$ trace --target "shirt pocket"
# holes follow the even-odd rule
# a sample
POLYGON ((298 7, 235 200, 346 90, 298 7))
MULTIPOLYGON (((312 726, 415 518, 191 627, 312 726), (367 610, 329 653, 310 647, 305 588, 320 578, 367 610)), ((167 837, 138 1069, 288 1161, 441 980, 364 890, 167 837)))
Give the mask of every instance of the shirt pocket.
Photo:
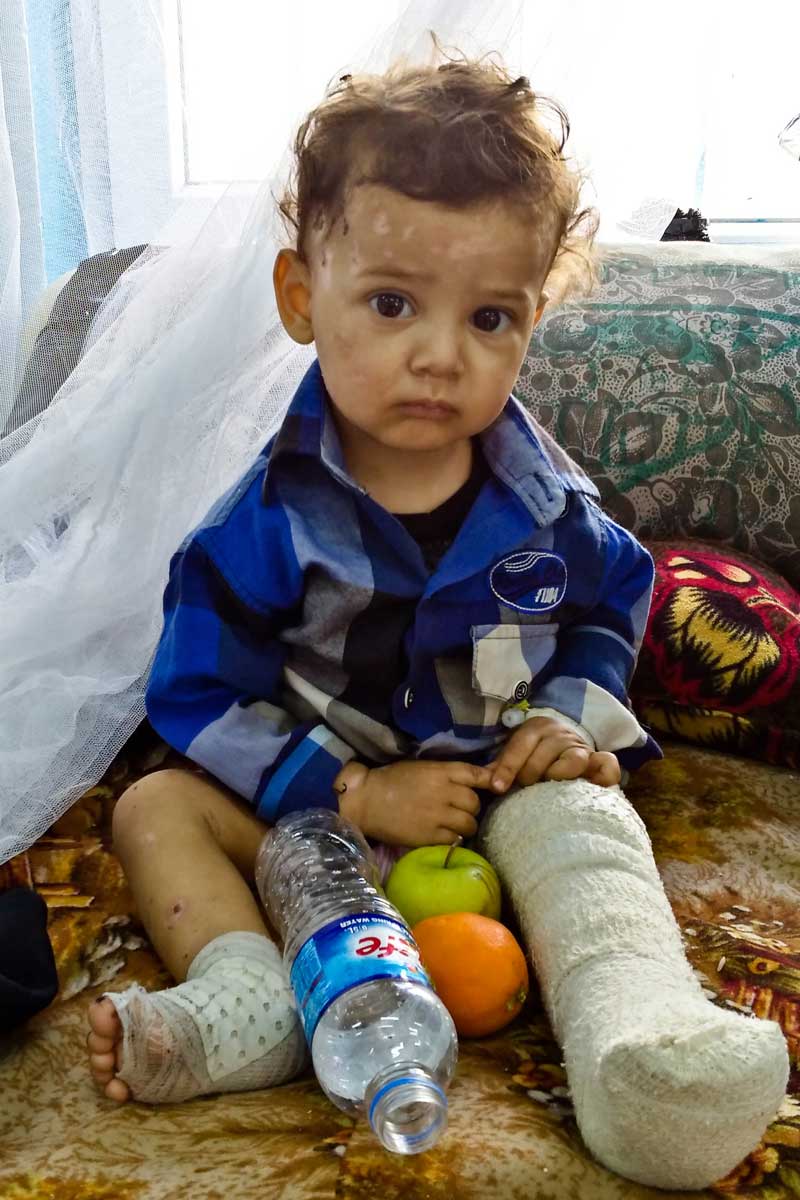
POLYGON ((484 625, 472 627, 473 649, 473 688, 482 695, 508 703, 525 699, 531 691, 533 682, 555 653, 559 625, 556 623, 525 625, 484 625))

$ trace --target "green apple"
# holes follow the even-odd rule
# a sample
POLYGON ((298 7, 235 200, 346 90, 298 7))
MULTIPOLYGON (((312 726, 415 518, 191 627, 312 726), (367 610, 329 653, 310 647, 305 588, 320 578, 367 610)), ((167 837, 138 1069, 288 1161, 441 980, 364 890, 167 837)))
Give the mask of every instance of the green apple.
POLYGON ((458 846, 436 845, 416 848, 399 859, 390 873, 385 890, 387 898, 399 911, 411 928, 427 917, 454 912, 473 912, 498 920, 501 910, 501 889, 498 876, 488 861, 477 853, 458 846))

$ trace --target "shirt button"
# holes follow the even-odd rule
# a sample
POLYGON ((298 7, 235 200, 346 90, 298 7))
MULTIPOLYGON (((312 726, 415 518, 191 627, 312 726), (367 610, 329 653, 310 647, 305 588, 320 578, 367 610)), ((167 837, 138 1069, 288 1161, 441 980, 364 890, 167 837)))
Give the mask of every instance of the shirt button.
POLYGON ((405 690, 403 699, 403 703, 405 710, 409 709, 412 705, 414 701, 414 695, 413 691, 410 687, 405 690))

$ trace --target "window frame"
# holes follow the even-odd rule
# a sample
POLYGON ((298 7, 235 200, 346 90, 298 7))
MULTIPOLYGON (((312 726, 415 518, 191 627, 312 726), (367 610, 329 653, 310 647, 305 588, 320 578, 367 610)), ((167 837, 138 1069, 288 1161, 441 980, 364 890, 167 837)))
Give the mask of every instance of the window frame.
MULTIPOLYGON (((157 230, 167 241, 171 219, 180 208, 182 226, 203 220, 229 185, 200 185, 187 182, 181 55, 180 10, 179 0, 150 0, 148 20, 160 30, 161 40, 142 36, 143 24, 136 16, 138 5, 128 0, 94 0, 100 43, 105 103, 105 141, 110 194, 110 222, 115 242, 119 247, 149 240, 157 230), (136 139, 130 139, 131 98, 121 81, 128 80, 131 60, 135 59, 140 92, 147 100, 136 139), (135 194, 129 185, 132 178, 148 180, 147 190, 135 194)), ((97 116, 78 109, 79 127, 92 129, 91 138, 97 139, 97 116)), ((80 83, 79 64, 76 60, 76 86, 80 83)))

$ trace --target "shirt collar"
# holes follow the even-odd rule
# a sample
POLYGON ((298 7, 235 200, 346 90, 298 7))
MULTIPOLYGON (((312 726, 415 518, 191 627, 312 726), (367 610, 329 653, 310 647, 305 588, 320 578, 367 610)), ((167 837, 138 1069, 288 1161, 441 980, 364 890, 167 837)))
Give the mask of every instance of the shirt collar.
POLYGON ((527 412, 512 394, 499 416, 481 435, 482 446, 488 462, 495 475, 508 485, 528 508, 540 528, 546 527, 559 517, 566 508, 568 493, 577 492, 599 501, 599 493, 595 485, 583 471, 527 412))
MULTIPOLYGON (((481 435, 482 447, 489 467, 525 504, 539 527, 548 526, 565 511, 568 492, 578 492, 599 500, 599 492, 588 477, 529 415, 513 394, 497 418, 481 435)), ((304 455, 317 458, 340 483, 363 494, 364 490, 348 474, 318 359, 314 359, 301 381, 273 444, 267 467, 270 472, 285 456, 304 455)))
POLYGON ((332 475, 351 489, 364 492, 347 473, 340 440, 331 411, 330 402, 317 358, 309 367, 299 385, 273 443, 267 467, 268 472, 284 458, 296 455, 309 456, 319 459, 332 475))

